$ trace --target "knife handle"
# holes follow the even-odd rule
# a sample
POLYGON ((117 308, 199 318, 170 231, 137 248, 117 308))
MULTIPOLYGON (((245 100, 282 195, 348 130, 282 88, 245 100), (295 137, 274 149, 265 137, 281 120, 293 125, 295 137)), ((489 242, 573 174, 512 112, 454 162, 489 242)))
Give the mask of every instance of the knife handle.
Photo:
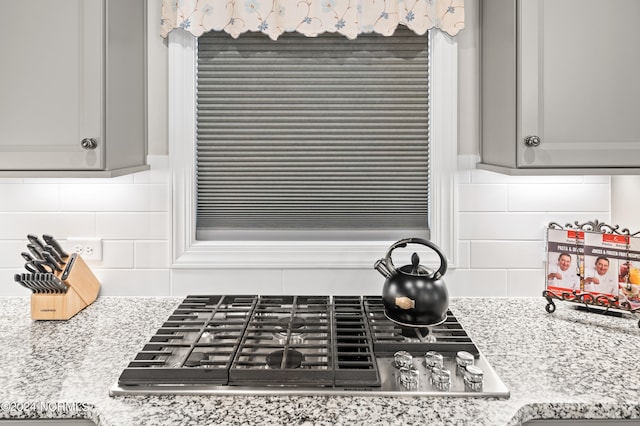
POLYGON ((40 250, 44 250, 44 245, 37 236, 32 234, 28 234, 27 237, 28 241, 32 244, 39 248, 40 250))
POLYGON ((26 262, 30 262, 36 259, 30 254, 25 252, 21 252, 21 254, 20 254, 22 257, 26 262))
POLYGON ((52 267, 54 270, 58 271, 62 271, 62 269, 54 258, 49 252, 45 251, 42 254, 48 266, 52 267))
POLYGON ((27 247, 28 249, 36 260, 39 259, 43 259, 42 251, 39 247, 34 244, 27 244, 27 247))
POLYGON ((53 272, 53 268, 47 261, 40 259, 34 259, 34 260, 26 262, 24 266, 27 271, 33 274, 38 272, 42 273, 53 272), (52 268, 50 272, 46 267, 52 268))
POLYGON ((54 247, 50 245, 46 245, 45 248, 45 252, 48 252, 55 260, 59 265, 61 265, 65 263, 57 251, 54 247))
POLYGON ((62 258, 67 258, 70 256, 64 250, 59 243, 53 236, 46 234, 42 236, 44 240, 48 245, 54 246, 53 247, 59 254, 62 258))

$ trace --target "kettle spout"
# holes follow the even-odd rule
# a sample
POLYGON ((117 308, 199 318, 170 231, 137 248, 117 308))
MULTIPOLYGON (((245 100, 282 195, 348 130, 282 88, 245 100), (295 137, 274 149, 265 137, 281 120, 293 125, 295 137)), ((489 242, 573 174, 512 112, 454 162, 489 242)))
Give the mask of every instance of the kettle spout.
POLYGON ((392 273, 389 268, 385 260, 386 259, 380 259, 375 262, 374 267, 377 271, 387 279, 392 275, 392 273))

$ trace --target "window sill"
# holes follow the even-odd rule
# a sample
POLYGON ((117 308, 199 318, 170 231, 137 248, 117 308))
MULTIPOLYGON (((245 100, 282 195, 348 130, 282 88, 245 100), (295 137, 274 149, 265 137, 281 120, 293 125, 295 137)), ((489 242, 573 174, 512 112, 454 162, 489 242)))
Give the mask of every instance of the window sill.
MULTIPOLYGON (((244 242, 195 242, 173 264, 173 268, 260 268, 372 268, 376 260, 383 257, 392 242, 387 241, 381 242, 334 242, 330 241, 298 242, 278 242, 246 241, 244 242)), ((437 267, 438 257, 434 254, 420 263, 430 267, 437 267)))

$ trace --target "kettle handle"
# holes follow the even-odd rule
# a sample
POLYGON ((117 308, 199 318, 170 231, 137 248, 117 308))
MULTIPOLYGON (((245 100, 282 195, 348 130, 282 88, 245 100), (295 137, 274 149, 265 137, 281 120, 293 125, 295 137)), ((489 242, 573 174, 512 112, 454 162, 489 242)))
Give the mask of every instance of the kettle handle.
POLYGON ((440 267, 434 274, 434 278, 437 279, 444 275, 447 269, 447 261, 445 256, 437 245, 427 240, 420 238, 407 238, 398 241, 391 246, 389 248, 385 256, 387 267, 391 267, 392 270, 396 270, 391 258, 392 251, 396 249, 405 247, 409 244, 419 244, 431 248, 439 257, 440 263, 440 267))

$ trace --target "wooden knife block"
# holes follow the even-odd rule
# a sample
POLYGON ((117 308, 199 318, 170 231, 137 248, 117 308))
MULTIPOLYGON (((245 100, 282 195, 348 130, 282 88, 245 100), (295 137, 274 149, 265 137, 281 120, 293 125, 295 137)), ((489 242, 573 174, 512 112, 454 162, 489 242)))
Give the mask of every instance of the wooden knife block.
POLYGON ((31 295, 31 315, 33 320, 67 320, 95 301, 100 290, 100 283, 81 257, 73 254, 69 259, 76 257, 70 267, 67 275, 65 279, 62 278, 65 271, 56 272, 55 275, 62 280, 67 287, 67 293, 49 294, 35 293, 31 295))

